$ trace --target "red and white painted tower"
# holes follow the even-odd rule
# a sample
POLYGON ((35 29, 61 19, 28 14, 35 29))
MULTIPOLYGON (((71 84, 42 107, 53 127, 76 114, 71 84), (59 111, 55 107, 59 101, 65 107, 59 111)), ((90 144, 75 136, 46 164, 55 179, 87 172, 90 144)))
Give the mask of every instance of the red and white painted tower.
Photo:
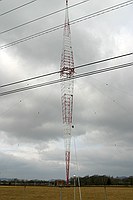
POLYGON ((62 113, 64 130, 65 150, 66 171, 66 183, 68 186, 69 182, 69 176, 70 160, 70 156, 71 136, 72 121, 73 105, 73 95, 74 81, 72 78, 74 75, 74 66, 73 53, 71 43, 71 37, 69 20, 68 9, 68 0, 66 0, 66 8, 65 19, 63 40, 63 48, 61 58, 61 62, 60 71, 61 69, 60 76, 61 80, 62 78, 61 87, 61 95, 62 109, 62 113), (67 80, 67 81, 62 80, 64 79, 67 80))

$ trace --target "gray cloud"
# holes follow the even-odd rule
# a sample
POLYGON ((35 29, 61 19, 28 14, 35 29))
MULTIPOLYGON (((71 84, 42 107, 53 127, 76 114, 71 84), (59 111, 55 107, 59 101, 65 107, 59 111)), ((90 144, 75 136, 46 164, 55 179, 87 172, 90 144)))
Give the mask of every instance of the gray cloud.
MULTIPOLYGON (((132 131, 133 127, 132 122, 133 115, 132 100, 133 96, 132 91, 132 68, 112 72, 84 78, 75 81, 73 122, 76 127, 72 130, 72 134, 77 140, 78 157, 80 168, 80 175, 94 174, 123 175, 132 175, 132 162, 131 158, 132 152, 132 131)), ((0 159, 2 164, 0 169, 1 173, 0 176, 7 177, 51 179, 49 178, 64 178, 65 174, 63 139, 63 132, 61 111, 60 90, 60 85, 55 85, 17 94, 1 97, 0 109, 1 111, 0 120, 1 150, 0 159)), ((75 66, 96 60, 129 52, 132 50, 132 36, 133 30, 131 24, 132 13, 131 6, 120 10, 74 25, 71 28, 75 66)), ((15 46, 0 52, 0 84, 6 83, 57 70, 59 70, 63 38, 63 30, 59 30, 54 32, 15 46)), ((30 6, 2 17, 0 19, 1 26, 0 31, 1 31, 50 12, 63 7, 64 3, 60 0, 56 1, 38 1, 30 6)), ((55 16, 50 17, 27 26, 15 30, 0 36, 0 44, 2 45, 23 37, 62 23, 64 22, 64 14, 63 12, 55 16)), ((70 19, 74 19, 120 2, 121 0, 108 2, 103 1, 99 3, 95 1, 87 3, 83 5, 70 10, 70 19)), ((111 66, 122 63, 132 61, 132 56, 121 59, 85 68, 76 71, 77 74, 87 71, 111 66)), ((18 5, 18 1, 13 1, 12 5, 2 1, 0 9, 1 13, 18 5)), ((55 76, 18 85, 23 86, 30 85, 54 79, 59 78, 59 74, 55 76)), ((76 169, 75 158, 73 147, 73 136, 72 139, 71 174, 75 174, 76 169)), ((15 86, 8 88, 0 88, 0 92, 15 88, 15 86)), ((73 0, 71 4, 78 2, 73 0)), ((25 4, 24 0, 20 2, 25 4)))

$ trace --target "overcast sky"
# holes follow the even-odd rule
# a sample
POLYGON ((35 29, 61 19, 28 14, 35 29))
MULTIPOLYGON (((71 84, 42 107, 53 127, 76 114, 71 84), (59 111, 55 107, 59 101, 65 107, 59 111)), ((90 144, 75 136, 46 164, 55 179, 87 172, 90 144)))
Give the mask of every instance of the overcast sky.
MULTIPOLYGON (((122 176, 131 176, 133 163, 133 111, 133 67, 75 80, 74 93, 74 102, 73 123, 75 127, 72 131, 70 177, 74 174, 81 176, 99 174, 99 175, 122 176), (78 159, 78 173, 77 168, 76 156, 78 159), (75 145, 77 154, 75 156, 75 145)), ((65 178, 64 145, 62 119, 61 112, 60 83, 52 86, 42 87, 42 88, 0 97, 0 177, 9 178, 40 179, 65 178)), ((102 59, 109 57, 132 52, 133 38, 133 4, 120 9, 76 24, 71 26, 71 37, 74 55, 75 66, 102 59)), ((0 85, 11 82, 54 71, 60 69, 60 61, 63 42, 63 30, 61 29, 42 36, 11 47, 6 49, 0 50, 0 85)), ((35 2, 13 12, 0 16, 0 32, 62 8, 65 6, 65 1, 59 0, 37 0, 35 2)), ((0 35, 0 46, 49 28, 64 23, 64 11, 31 24, 0 35)), ((92 13, 125 1, 120 0, 105 0, 101 1, 95 0, 91 0, 83 4, 69 10, 70 20, 92 13)), ((76 74, 83 72, 112 66, 132 61, 132 56, 127 57, 78 70, 77 69, 76 74)), ((29 1, 27 0, 4 0, 0 2, 0 14, 19 6, 29 1)), ((59 78, 59 74, 48 78, 44 78, 37 80, 10 87, 0 88, 0 92, 12 89, 16 87, 25 86, 43 82, 59 78)), ((69 5, 75 4, 80 1, 70 0, 69 5)))

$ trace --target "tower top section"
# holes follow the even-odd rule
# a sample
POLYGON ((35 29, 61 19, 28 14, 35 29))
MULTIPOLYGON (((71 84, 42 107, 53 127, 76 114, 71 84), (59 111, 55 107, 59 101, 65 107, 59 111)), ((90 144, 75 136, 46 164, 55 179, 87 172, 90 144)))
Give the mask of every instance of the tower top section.
POLYGON ((68 0, 66 0, 66 4, 65 17, 64 29, 63 40, 63 49, 61 59, 61 67, 60 65, 61 71, 61 77, 64 78, 72 77, 74 74, 74 67, 73 52, 71 42, 71 36, 69 20, 68 5, 68 0))
MULTIPOLYGON (((68 7, 68 0, 66 0, 66 8, 65 21, 65 26, 69 26, 69 20, 68 7)), ((69 27, 69 29, 70 29, 70 28, 69 27)))

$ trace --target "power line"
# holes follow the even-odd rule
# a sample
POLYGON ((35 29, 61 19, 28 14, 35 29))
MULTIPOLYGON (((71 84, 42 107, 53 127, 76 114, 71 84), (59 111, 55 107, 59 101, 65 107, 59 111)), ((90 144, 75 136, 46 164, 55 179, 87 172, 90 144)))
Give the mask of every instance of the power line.
MULTIPOLYGON (((119 4, 118 4, 114 6, 109 7, 105 9, 101 10, 91 14, 78 18, 74 20, 70 21, 70 25, 72 25, 89 19, 95 17, 99 16, 104 14, 121 8, 129 5, 133 4, 133 0, 132 0, 119 4)), ((55 31, 64 27, 64 24, 59 24, 61 25, 55 26, 53 27, 36 33, 20 39, 14 41, 4 45, 0 46, 0 50, 11 47, 15 45, 20 44, 20 43, 28 41, 37 37, 39 37, 45 34, 47 34, 51 32, 55 31)))
POLYGON ((31 1, 26 3, 12 9, 5 12, 1 14, 0 13, 0 17, 10 13, 21 8, 33 3, 38 0, 33 0, 31 1))
POLYGON ((53 85, 61 82, 66 81, 73 79, 77 79, 80 78, 94 75, 103 73, 111 71, 120 69, 125 68, 132 66, 133 66, 133 62, 128 62, 130 63, 126 63, 119 65, 118 65, 111 67, 105 68, 98 70, 96 70, 84 73, 79 74, 74 76, 70 78, 57 79, 50 81, 42 83, 29 86, 19 88, 11 90, 10 90, 3 92, 0 93, 0 96, 3 96, 16 93, 24 91, 27 91, 33 89, 40 88, 46 86, 53 85))
MULTIPOLYGON (((25 79, 24 79, 17 81, 1 85, 0 88, 3 88, 9 86, 15 85, 21 83, 22 83, 33 80, 49 76, 54 75, 61 72, 60 70, 52 72, 49 73, 36 76, 25 79)), ((130 52, 130 53, 118 55, 118 56, 111 57, 103 59, 88 63, 84 64, 74 67, 74 69, 82 68, 88 66, 97 64, 112 60, 120 58, 129 56, 133 55, 133 52, 130 52)))
POLYGON ((13 82, 5 84, 0 86, 0 88, 4 88, 5 87, 14 85, 25 82, 37 79, 48 76, 53 75, 61 72, 59 71, 54 71, 56 72, 52 72, 50 73, 44 74, 37 76, 25 79, 13 82))
POLYGON ((71 24, 75 24, 75 20, 76 21, 76 23, 89 19, 99 16, 105 14, 109 12, 111 12, 115 10, 118 10, 119 9, 127 6, 133 4, 133 0, 130 0, 125 2, 109 7, 104 9, 88 15, 84 16, 72 21, 71 20, 71 24))
MULTIPOLYGON (((65 8, 61 8, 63 9, 60 9, 51 13, 44 15, 40 17, 34 19, 21 24, 11 28, 3 31, 1 32, 0 33, 1 34, 3 34, 16 29, 22 27, 26 25, 28 25, 37 21, 41 20, 45 18, 53 15, 63 11, 67 9, 65 8)), ((74 4, 68 7, 68 9, 73 8, 71 7, 75 7, 82 4, 87 2, 91 0, 84 0, 84 1, 74 4)))
POLYGON ((80 68, 92 65, 97 64, 108 61, 120 58, 133 55, 133 52, 131 52, 129 53, 120 55, 112 57, 111 57, 104 59, 96 61, 89 63, 77 66, 76 68, 75 66, 75 70, 77 68, 80 68))

